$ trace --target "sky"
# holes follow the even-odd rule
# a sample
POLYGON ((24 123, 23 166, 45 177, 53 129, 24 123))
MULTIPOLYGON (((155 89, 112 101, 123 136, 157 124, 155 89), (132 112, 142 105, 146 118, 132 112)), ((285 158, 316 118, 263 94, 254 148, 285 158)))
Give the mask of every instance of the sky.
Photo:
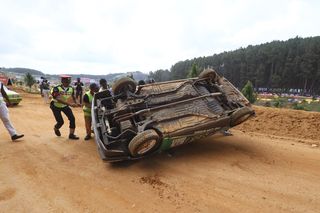
POLYGON ((121 0, 0 0, 0 67, 21 67, 39 70, 47 74, 104 74, 135 71, 141 71, 146 73, 160 69, 168 69, 177 62, 198 57, 211 55, 252 45, 270 42, 274 40, 286 40, 297 36, 301 37, 320 36, 320 1, 284 0, 270 0, 266 1, 250 0, 121 0))

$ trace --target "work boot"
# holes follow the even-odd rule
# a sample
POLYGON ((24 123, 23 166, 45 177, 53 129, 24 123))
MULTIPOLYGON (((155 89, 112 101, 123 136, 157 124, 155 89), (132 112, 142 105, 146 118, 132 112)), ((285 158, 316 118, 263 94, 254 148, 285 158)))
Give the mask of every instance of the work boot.
POLYGON ((80 138, 74 134, 69 134, 69 139, 76 140, 78 140, 80 138))
POLYGON ((61 133, 59 129, 54 128, 54 132, 56 135, 57 136, 61 136, 61 133))
POLYGON ((15 141, 20 138, 24 137, 24 135, 23 134, 19 135, 16 134, 11 137, 12 141, 15 141))
POLYGON ((83 139, 86 140, 90 140, 91 139, 91 135, 85 135, 87 136, 83 139))

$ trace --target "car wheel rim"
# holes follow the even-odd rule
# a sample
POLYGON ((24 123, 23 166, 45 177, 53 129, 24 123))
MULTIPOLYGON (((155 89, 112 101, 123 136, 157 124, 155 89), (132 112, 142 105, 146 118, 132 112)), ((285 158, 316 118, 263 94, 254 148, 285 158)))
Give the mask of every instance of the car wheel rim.
POLYGON ((154 138, 153 140, 147 141, 139 146, 137 150, 137 153, 141 155, 142 154, 146 153, 147 152, 153 148, 157 141, 154 138))

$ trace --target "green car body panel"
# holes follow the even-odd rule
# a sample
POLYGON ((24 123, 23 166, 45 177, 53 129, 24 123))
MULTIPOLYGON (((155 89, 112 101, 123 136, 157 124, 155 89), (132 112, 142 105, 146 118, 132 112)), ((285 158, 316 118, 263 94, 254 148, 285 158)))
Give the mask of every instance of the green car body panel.
POLYGON ((4 88, 6 92, 9 99, 10 103, 14 105, 18 105, 22 100, 22 98, 20 94, 12 90, 10 90, 6 87, 4 85, 4 88))

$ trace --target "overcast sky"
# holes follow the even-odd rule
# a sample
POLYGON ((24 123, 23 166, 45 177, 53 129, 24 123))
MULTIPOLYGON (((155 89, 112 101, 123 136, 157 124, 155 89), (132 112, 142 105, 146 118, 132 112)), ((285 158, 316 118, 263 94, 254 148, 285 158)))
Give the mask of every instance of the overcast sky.
POLYGON ((88 1, 76 0, 0 0, 0 67, 21 67, 37 69, 49 74, 60 74, 64 73, 77 74, 81 73, 92 74, 103 74, 132 71, 141 71, 146 73, 160 69, 169 69, 176 62, 201 56, 206 56, 247 46, 277 40, 286 40, 295 36, 306 37, 320 35, 320 1, 278 0, 259 1, 255 0, 231 0, 227 1, 201 0, 92 0, 88 1))

